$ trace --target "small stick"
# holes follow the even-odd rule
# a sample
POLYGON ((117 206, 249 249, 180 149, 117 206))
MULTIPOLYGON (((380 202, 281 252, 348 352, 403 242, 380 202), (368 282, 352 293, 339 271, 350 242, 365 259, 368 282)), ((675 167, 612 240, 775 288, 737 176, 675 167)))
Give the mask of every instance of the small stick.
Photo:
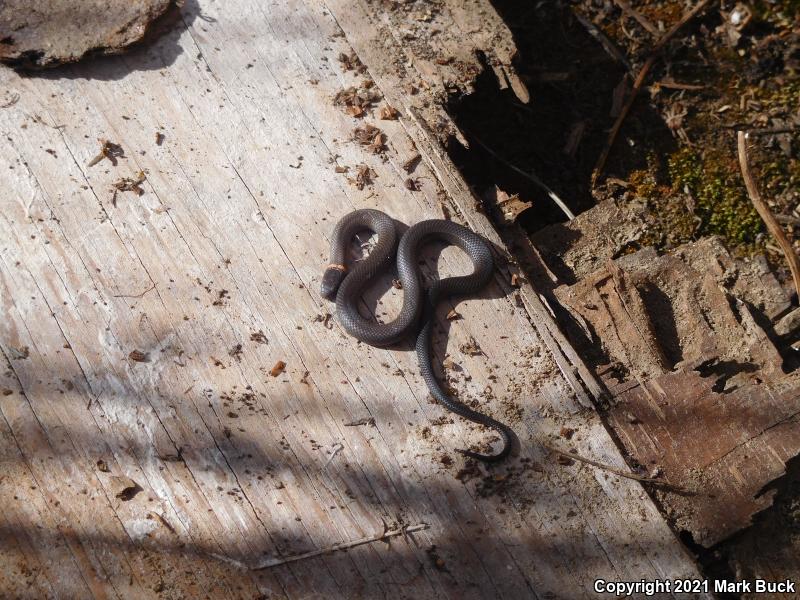
POLYGON ((763 128, 755 129, 751 129, 747 131, 747 137, 777 134, 797 133, 800 129, 796 127, 788 126, 783 127, 763 128))
POLYGON ((670 81, 666 81, 662 80, 655 83, 654 85, 665 88, 691 91, 702 90, 706 88, 706 85, 687 84, 676 82, 670 81))
POLYGON ((519 174, 529 179, 545 191, 548 196, 552 199, 567 217, 570 220, 574 219, 575 215, 559 197, 534 173, 525 171, 511 163, 499 155, 482 141, 472 132, 465 130, 471 135, 473 139, 491 155, 499 161, 519 174))
POLYGON ((791 243, 780 225, 766 203, 761 197, 752 175, 747 152, 747 134, 743 131, 737 131, 738 156, 741 170, 747 191, 751 201, 770 232, 777 241, 789 264, 797 293, 800 298, 800 261, 791 243))
POLYGON ((584 27, 588 32, 593 37, 599 42, 610 56, 622 64, 629 73, 633 74, 633 69, 629 61, 603 31, 596 26, 593 22, 576 11, 572 11, 574 16, 584 27))
POLYGON ((615 4, 622 10, 622 12, 633 18, 645 29, 654 36, 659 36, 659 30, 647 19, 632 7, 624 0, 614 0, 615 4))
POLYGON ((335 457, 344 447, 342 443, 336 443, 333 447, 333 451, 322 468, 322 470, 325 470, 333 460, 335 457))
POLYGON ((607 158, 625 119, 631 108, 642 86, 649 71, 655 63, 660 53, 666 45, 684 25, 701 12, 713 0, 701 0, 656 42, 649 56, 638 73, 628 98, 609 133, 609 137, 597 162, 591 179, 592 187, 596 184, 598 177, 602 174, 607 158))
POLYGON ((374 542, 383 540, 394 537, 428 529, 428 525, 424 523, 404 527, 397 529, 389 530, 377 535, 358 539, 353 541, 336 544, 324 549, 317 550, 282 558, 274 558, 263 561, 253 566, 249 566, 233 559, 220 555, 211 553, 211 556, 244 569, 253 570, 261 570, 327 554, 374 542))
POLYGON ((622 470, 617 468, 585 457, 560 450, 543 442, 542 446, 554 453, 574 460, 588 464, 607 471, 624 478, 630 479, 645 483, 650 483, 659 485, 681 491, 687 491, 663 479, 644 476, 622 470))

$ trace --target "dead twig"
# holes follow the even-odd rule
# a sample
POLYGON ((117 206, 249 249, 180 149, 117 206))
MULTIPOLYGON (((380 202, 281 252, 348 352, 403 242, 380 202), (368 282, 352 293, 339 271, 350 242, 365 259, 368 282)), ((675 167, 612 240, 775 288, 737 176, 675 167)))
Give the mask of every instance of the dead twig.
POLYGON ((697 91, 705 89, 708 87, 704 85, 688 84, 665 80, 661 80, 652 85, 653 87, 666 88, 671 89, 693 91, 697 91))
POLYGON ((777 241, 789 264, 797 293, 800 298, 800 261, 790 241, 766 203, 761 197, 752 175, 747 152, 747 134, 743 131, 738 131, 737 138, 738 156, 741 170, 747 191, 751 201, 770 232, 777 241))
POLYGON ((628 72, 633 74, 633 67, 624 55, 600 28, 597 27, 593 22, 576 11, 572 12, 577 21, 586 29, 588 33, 598 41, 609 55, 623 65, 628 72))
POLYGON ((567 217, 570 221, 575 218, 574 214, 554 191, 547 186, 538 176, 531 172, 523 170, 508 161, 499 155, 476 136, 473 132, 465 130, 473 139, 477 143, 493 157, 522 176, 527 178, 544 190, 547 195, 551 198, 567 217))
POLYGON ((542 446, 550 451, 563 457, 585 463, 609 472, 621 477, 645 483, 650 483, 674 490, 686 493, 691 493, 691 491, 671 483, 663 479, 644 476, 633 473, 572 453, 563 451, 543 442, 542 446))
POLYGON ((800 128, 793 126, 783 126, 780 127, 749 129, 746 133, 748 138, 752 136, 759 136, 783 134, 795 134, 800 132, 800 128))
POLYGON ((659 32, 658 28, 626 2, 625 0, 614 0, 614 2, 622 11, 624 13, 635 20, 647 31, 654 36, 658 36, 659 32))
POLYGON ((628 98, 610 131, 608 139, 599 157, 593 172, 591 181, 593 187, 597 180, 602 173, 609 154, 625 119, 638 95, 650 70, 667 44, 682 27, 703 11, 713 0, 701 0, 661 37, 652 48, 651 52, 636 77, 628 98))
POLYGON ((329 554, 340 550, 344 550, 361 545, 383 540, 394 537, 428 529, 428 525, 424 523, 385 531, 380 534, 351 541, 335 544, 327 548, 281 558, 271 558, 251 566, 222 555, 212 553, 211 556, 218 559, 241 568, 249 570, 262 570, 285 564, 329 554))

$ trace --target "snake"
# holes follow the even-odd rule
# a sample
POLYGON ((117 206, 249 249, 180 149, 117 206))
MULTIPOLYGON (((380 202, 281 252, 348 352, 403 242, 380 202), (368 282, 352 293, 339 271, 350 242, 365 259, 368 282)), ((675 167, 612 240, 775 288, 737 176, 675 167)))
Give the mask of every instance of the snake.
POLYGON ((415 347, 421 375, 433 397, 445 408, 468 420, 491 428, 499 434, 503 443, 502 449, 494 454, 483 454, 464 449, 458 449, 461 454, 483 462, 497 462, 506 458, 511 451, 514 438, 513 432, 508 426, 457 401, 446 392, 434 373, 433 362, 432 336, 437 304, 447 297, 473 294, 485 286, 492 277, 494 263, 489 245, 476 233, 452 221, 441 219, 424 220, 413 225, 400 235, 395 221, 384 212, 373 209, 360 209, 341 217, 332 232, 330 262, 324 272, 321 283, 321 293, 324 298, 335 302, 337 319, 345 331, 354 338, 375 347, 387 348, 415 335, 415 347), (382 323, 363 317, 357 308, 360 298, 371 282, 391 268, 394 262, 403 294, 401 311, 391 322, 382 323), (473 273, 435 280, 424 290, 419 264, 420 248, 436 239, 463 250, 473 263, 473 273), (364 231, 370 231, 377 236, 377 242, 364 259, 348 267, 346 254, 355 235, 364 231))

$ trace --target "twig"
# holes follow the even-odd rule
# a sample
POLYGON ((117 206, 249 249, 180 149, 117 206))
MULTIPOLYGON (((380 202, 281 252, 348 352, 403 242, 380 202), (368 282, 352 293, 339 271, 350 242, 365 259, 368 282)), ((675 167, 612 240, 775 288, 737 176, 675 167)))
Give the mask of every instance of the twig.
POLYGON ((424 523, 386 531, 378 535, 362 538, 352 541, 333 545, 327 548, 304 553, 282 558, 276 558, 268 559, 252 566, 249 566, 241 562, 222 555, 212 553, 211 556, 218 559, 241 568, 254 571, 266 569, 285 564, 319 556, 386 539, 428 529, 428 525, 424 523))
POLYGON ((747 137, 780 134, 795 134, 800 132, 799 128, 795 126, 784 126, 780 127, 765 128, 749 129, 747 132, 747 137))
POLYGON ((634 19, 645 29, 654 36, 659 36, 659 29, 655 26, 647 19, 632 7, 624 0, 614 0, 615 4, 626 14, 634 19))
POLYGON ((629 73, 633 73, 633 67, 624 55, 608 37, 608 36, 591 21, 576 11, 573 12, 574 17, 581 23, 591 36, 595 38, 603 47, 610 56, 622 64, 629 73))
POLYGON ((738 156, 741 170, 747 191, 751 201, 770 232, 777 241, 789 264, 797 293, 800 298, 800 261, 791 243, 780 225, 766 203, 761 197, 752 175, 747 152, 747 134, 740 130, 737 135, 738 156))
POLYGON ((333 447, 333 451, 322 468, 322 470, 325 470, 333 460, 335 457, 344 447, 342 443, 336 443, 333 447))
POLYGON ((477 143, 496 159, 522 176, 527 178, 543 189, 546 193, 557 205, 567 217, 570 221, 575 218, 574 214, 553 190, 546 185, 538 176, 531 172, 521 169, 508 161, 499 155, 482 141, 471 131, 465 130, 474 140, 477 143))
POLYGON ((628 98, 609 133, 609 137, 597 162, 591 180, 592 186, 594 186, 598 178, 602 173, 607 159, 622 125, 634 102, 644 82, 649 71, 655 63, 661 52, 667 44, 683 26, 700 13, 713 0, 701 0, 658 40, 652 49, 650 54, 638 73, 628 98))
POLYGON ((662 87, 664 88, 681 90, 694 91, 706 89, 706 85, 687 84, 671 81, 662 80, 655 83, 654 86, 662 87))
POLYGON ((542 446, 554 453, 565 457, 574 460, 588 464, 612 473, 621 477, 630 479, 641 482, 654 484, 684 492, 690 492, 690 491, 675 485, 663 479, 644 476, 629 472, 623 470, 579 455, 563 451, 543 442, 542 446))
POLYGON ((141 298, 150 291, 155 290, 156 286, 154 282, 153 285, 139 294, 134 295, 130 295, 120 294, 112 295, 112 297, 117 298, 141 298))

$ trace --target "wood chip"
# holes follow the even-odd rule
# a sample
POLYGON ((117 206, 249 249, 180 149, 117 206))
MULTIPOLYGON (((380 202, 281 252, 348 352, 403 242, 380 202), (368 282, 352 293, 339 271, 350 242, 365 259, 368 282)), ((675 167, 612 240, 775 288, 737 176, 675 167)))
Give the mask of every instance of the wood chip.
POLYGON ((139 350, 133 350, 128 355, 129 359, 137 362, 141 362, 145 363, 150 361, 149 353, 143 352, 139 350))
POLYGON ((270 375, 273 377, 278 377, 284 370, 287 364, 283 361, 279 360, 273 367, 270 371, 270 375))
POLYGON ((135 497, 142 489, 135 481, 128 477, 124 476, 114 476, 109 478, 109 486, 115 497, 125 501, 129 501, 135 497))
POLYGON ((397 120, 400 114, 398 110, 388 105, 384 105, 379 111, 378 115, 381 120, 397 120))

